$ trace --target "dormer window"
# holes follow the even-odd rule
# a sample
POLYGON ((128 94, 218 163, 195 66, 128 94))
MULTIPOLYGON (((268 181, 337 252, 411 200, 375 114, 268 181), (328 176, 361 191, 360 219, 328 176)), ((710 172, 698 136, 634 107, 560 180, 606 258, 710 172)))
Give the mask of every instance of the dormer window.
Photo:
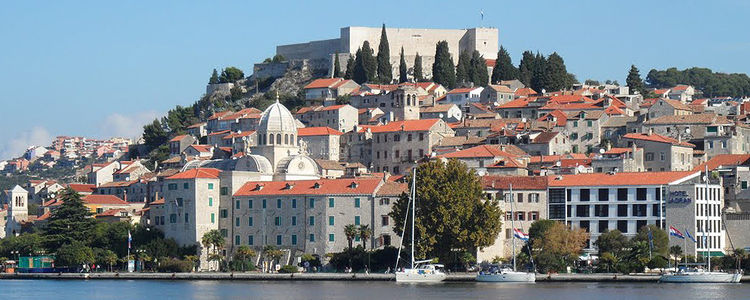
POLYGON ((319 189, 321 185, 320 183, 316 182, 315 182, 313 186, 314 189, 319 189))
POLYGON ((258 191, 262 190, 264 186, 261 184, 256 184, 255 190, 258 191))
POLYGON ((354 189, 358 187, 359 185, 358 183, 353 181, 349 186, 350 188, 354 189))
POLYGON ((285 188, 283 189, 289 190, 293 188, 293 185, 289 183, 286 183, 285 188))

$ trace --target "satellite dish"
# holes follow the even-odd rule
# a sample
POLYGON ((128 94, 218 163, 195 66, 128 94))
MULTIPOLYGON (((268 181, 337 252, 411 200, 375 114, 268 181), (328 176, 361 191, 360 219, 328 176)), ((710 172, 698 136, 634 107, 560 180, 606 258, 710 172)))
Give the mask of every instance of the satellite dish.
POLYGON ((441 113, 439 115, 440 120, 441 119, 445 116, 441 113))
POLYGON ((599 151, 600 154, 604 154, 606 151, 602 148, 600 148, 599 151))
POLYGON ((691 131, 690 128, 686 128, 685 131, 687 134, 690 134, 691 131))
POLYGON ((560 161, 556 161, 555 164, 555 166, 560 167, 561 166, 561 162, 560 161))

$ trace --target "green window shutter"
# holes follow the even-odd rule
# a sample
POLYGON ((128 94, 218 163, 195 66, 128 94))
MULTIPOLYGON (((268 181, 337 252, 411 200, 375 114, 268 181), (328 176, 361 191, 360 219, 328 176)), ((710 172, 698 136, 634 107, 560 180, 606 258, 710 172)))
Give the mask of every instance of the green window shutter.
POLYGON ((360 208, 361 203, 360 202, 360 198, 356 198, 353 200, 355 200, 354 204, 355 208, 360 208))
POLYGON ((329 198, 329 207, 331 207, 331 208, 335 206, 335 202, 334 198, 329 198))
POLYGON ((329 226, 334 226, 335 220, 334 216, 329 216, 329 226))

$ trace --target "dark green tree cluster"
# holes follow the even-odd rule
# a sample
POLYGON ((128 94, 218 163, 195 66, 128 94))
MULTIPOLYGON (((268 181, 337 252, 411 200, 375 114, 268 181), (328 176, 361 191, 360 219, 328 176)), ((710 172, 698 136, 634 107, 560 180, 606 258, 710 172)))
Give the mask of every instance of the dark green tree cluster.
POLYGON ((623 273, 638 272, 642 272, 647 266, 651 268, 663 268, 667 266, 668 256, 669 255, 668 236, 665 231, 654 225, 650 225, 640 228, 636 236, 630 239, 617 230, 608 231, 599 236, 595 244, 599 250, 599 263, 596 269, 601 272, 618 272, 623 273), (649 230, 653 238, 649 240, 649 230), (653 241, 653 249, 649 246, 653 241))
POLYGON ((572 87, 572 85, 578 82, 573 74, 567 72, 563 58, 555 52, 546 57, 539 53, 535 55, 530 51, 525 51, 522 55, 521 61, 519 65, 519 80, 527 86, 538 92, 543 90, 550 91, 555 91, 572 87))
POLYGON ((487 70, 486 61, 476 49, 474 52, 470 53, 466 51, 462 52, 459 57, 459 62, 456 68, 456 81, 458 85, 468 86, 470 82, 474 86, 486 86, 489 80, 489 76, 487 70))
POLYGON ((633 65, 632 64, 626 79, 626 83, 630 90, 630 94, 637 93, 641 95, 646 95, 645 86, 643 81, 640 75, 638 68, 633 65))
POLYGON ((355 62, 355 58, 350 55, 347 61, 346 68, 346 70, 344 74, 344 79, 353 79, 353 74, 355 62))
POLYGON ((358 49, 355 55, 352 71, 352 79, 359 84, 370 82, 375 82, 377 74, 377 59, 373 55, 373 51, 370 46, 369 41, 365 41, 360 49, 358 49))
POLYGON ((447 41, 439 41, 436 46, 435 60, 432 67, 433 81, 444 86, 449 89, 452 89, 456 87, 456 69, 453 61, 451 57, 447 41))
POLYGON ((666 70, 659 70, 653 69, 647 74, 646 81, 649 87, 654 88, 669 88, 679 84, 685 84, 694 86, 698 90, 700 90, 705 97, 739 97, 750 96, 750 78, 747 74, 741 73, 718 73, 706 68, 693 67, 685 70, 679 70, 675 68, 670 68, 666 70))
POLYGON ((414 80, 418 82, 420 82, 425 80, 423 73, 422 58, 419 54, 420 53, 416 53, 415 59, 414 62, 414 80))
POLYGON ((215 84, 219 83, 219 77, 218 73, 216 69, 213 69, 212 75, 211 76, 209 80, 209 84, 215 84))
POLYGON ((377 60, 377 79, 379 83, 386 84, 390 84, 393 78, 392 67, 390 61, 390 52, 389 45, 385 28, 385 25, 383 24, 380 41, 378 49, 377 60))
POLYGON ((267 58, 262 62, 267 63, 281 63, 285 61, 286 61, 286 59, 283 55, 279 54, 277 54, 271 58, 267 58))
MULTIPOLYGON (((239 80, 244 78, 244 74, 243 71, 235 67, 230 66, 222 70, 221 74, 218 79, 218 83, 231 83, 239 80)), ((212 77, 213 79, 213 74, 212 77)))
MULTIPOLYGON (((473 252, 493 244, 500 231, 502 213, 495 200, 484 199, 480 180, 476 173, 458 160, 451 160, 446 163, 439 161, 433 161, 419 165, 417 169, 415 239, 410 238, 411 219, 407 220, 404 240, 405 244, 414 239, 417 258, 422 259, 438 258, 440 262, 448 265, 464 267, 464 252, 473 252)), ((403 194, 394 204, 390 215, 394 221, 394 228, 404 228, 404 216, 410 216, 409 195, 403 194)), ((409 174, 408 179, 410 186, 413 179, 409 174)))
POLYGON ((531 267, 530 260, 528 255, 530 246, 532 250, 535 269, 541 273, 554 272, 563 272, 577 261, 590 235, 582 229, 571 229, 561 222, 550 220, 540 220, 533 223, 529 229, 529 240, 524 246, 517 259, 521 264, 531 267))
POLYGON ((342 76, 341 72, 341 68, 339 58, 339 54, 340 53, 336 52, 334 58, 334 68, 332 76, 334 78, 338 78, 342 76))
POLYGON ((510 56, 506 49, 501 46, 500 51, 499 49, 498 54, 492 74, 492 83, 498 83, 504 80, 513 80, 519 78, 519 71, 513 64, 510 56))
POLYGON ((403 83, 408 81, 408 69, 405 58, 404 54, 404 50, 402 46, 400 54, 399 71, 399 83, 403 83))

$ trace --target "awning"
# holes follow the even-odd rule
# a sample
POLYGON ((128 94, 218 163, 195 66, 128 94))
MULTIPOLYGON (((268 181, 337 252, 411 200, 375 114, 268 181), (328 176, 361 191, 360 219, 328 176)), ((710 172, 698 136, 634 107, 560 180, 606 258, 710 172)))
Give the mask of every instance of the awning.
MULTIPOLYGON (((710 251, 709 257, 722 257, 726 255, 724 252, 720 251, 710 251)), ((698 251, 697 254, 697 256, 706 256, 706 251, 698 251)))

